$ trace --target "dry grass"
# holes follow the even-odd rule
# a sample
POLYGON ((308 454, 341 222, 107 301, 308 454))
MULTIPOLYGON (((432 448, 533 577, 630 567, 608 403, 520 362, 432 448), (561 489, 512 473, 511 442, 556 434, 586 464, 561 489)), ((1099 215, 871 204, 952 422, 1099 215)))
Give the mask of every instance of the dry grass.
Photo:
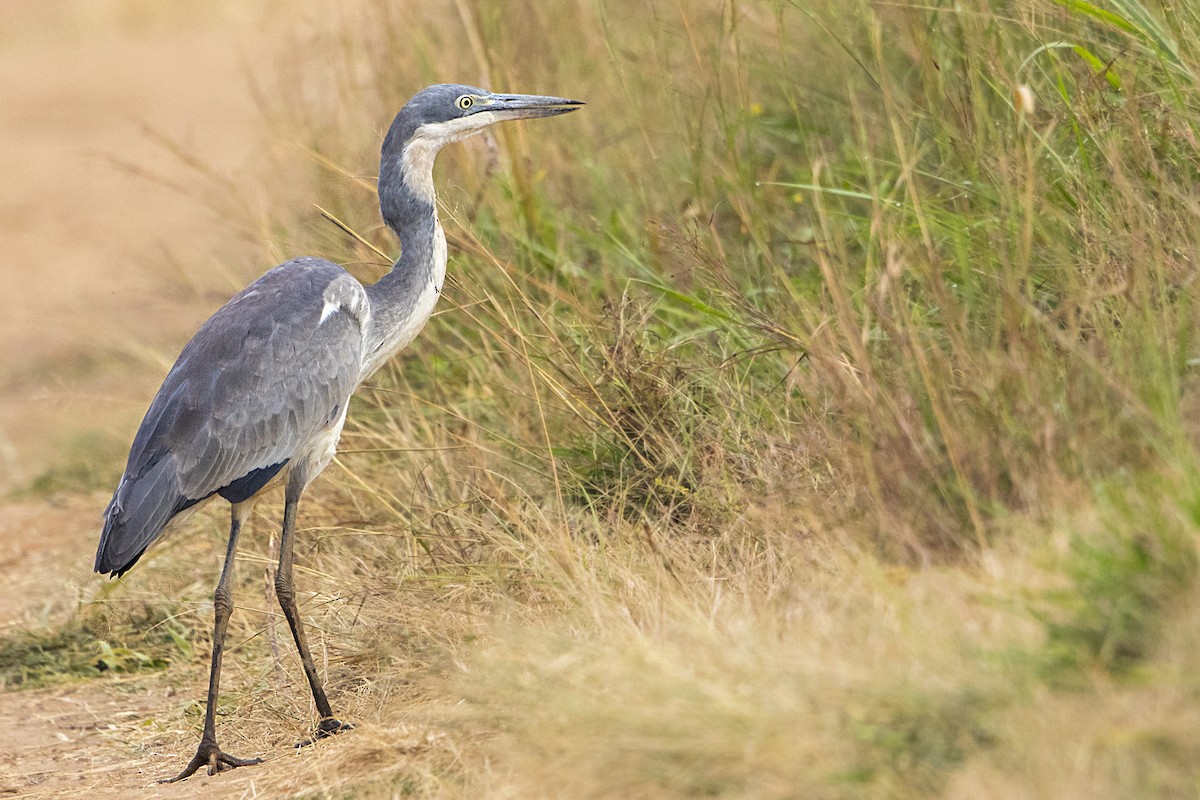
MULTIPOLYGON (((571 2, 502 4, 461 0, 445 11, 378 2, 310 46, 321 56, 295 65, 269 114, 304 155, 319 203, 388 253, 370 191, 379 131, 413 88, 435 79, 477 81, 496 88, 580 96, 589 108, 554 123, 507 128, 446 156, 439 176, 454 256, 445 306, 412 349, 360 394, 337 461, 306 502, 298 581, 337 706, 363 726, 314 771, 300 769, 278 790, 319 797, 1184 797, 1198 792, 1196 534, 1200 503, 1193 417, 1198 148, 1195 12, 1120 2, 1105 14, 1084 3, 915 5, 763 3, 571 2), (1027 85, 1037 107, 1017 114, 1011 97, 1027 85)), ((281 745, 310 722, 303 683, 265 593, 272 543, 262 536, 244 550, 228 702, 281 745)), ((176 593, 202 598, 220 551, 217 521, 158 553, 120 592, 150 600, 169 582, 176 593)), ((368 279, 386 268, 370 250, 307 213, 282 219, 271 257, 321 252, 368 279)), ((202 602, 190 671, 203 672, 202 602)))

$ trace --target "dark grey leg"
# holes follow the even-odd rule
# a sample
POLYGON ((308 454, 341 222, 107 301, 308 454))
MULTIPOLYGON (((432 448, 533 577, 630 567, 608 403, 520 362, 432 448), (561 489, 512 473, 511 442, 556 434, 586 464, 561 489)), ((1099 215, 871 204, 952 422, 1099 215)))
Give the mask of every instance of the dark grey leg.
POLYGON ((196 754, 182 772, 173 778, 162 780, 163 784, 179 781, 192 775, 201 767, 207 765, 209 775, 232 768, 260 763, 262 759, 242 759, 231 756, 218 749, 215 733, 215 721, 223 648, 233 607, 231 590, 237 541, 243 522, 249 511, 249 504, 240 504, 233 507, 231 515, 231 527, 227 553, 222 571, 214 596, 214 614, 215 618, 211 667, 204 727, 202 737, 196 754))
POLYGON ((293 558, 294 532, 297 506, 304 487, 301 477, 294 473, 286 488, 283 528, 280 543, 280 558, 275 580, 275 590, 282 610, 290 626, 314 700, 320 719, 312 739, 299 743, 298 747, 310 744, 314 741, 349 729, 353 726, 341 722, 334 717, 310 652, 296 604, 293 582, 293 558))

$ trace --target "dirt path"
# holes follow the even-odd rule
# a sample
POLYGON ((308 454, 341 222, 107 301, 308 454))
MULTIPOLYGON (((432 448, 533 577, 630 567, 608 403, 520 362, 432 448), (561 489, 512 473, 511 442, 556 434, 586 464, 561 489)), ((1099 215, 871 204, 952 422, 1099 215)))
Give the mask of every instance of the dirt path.
MULTIPOLYGON (((204 695, 204 675, 194 670, 172 670, 126 677, 109 677, 45 689, 2 693, 5 724, 0 725, 0 797, 61 798, 201 797, 210 798, 282 797, 330 784, 341 772, 329 765, 346 759, 359 760, 382 747, 391 749, 390 764, 403 764, 404 754, 425 747, 427 734, 373 730, 368 716, 351 740, 332 740, 297 755, 288 747, 290 734, 253 707, 219 725, 222 743, 233 753, 267 756, 266 764, 211 777, 201 774, 169 788, 156 783, 187 763, 198 740, 197 717, 176 713, 180 706, 204 695)), ((35 627, 71 608, 93 579, 89 569, 95 533, 94 517, 101 495, 66 499, 58 503, 20 502, 0 506, 0 570, 7 588, 0 596, 0 631, 35 627)), ((288 690, 304 691, 299 684, 288 690)))
POLYGON ((177 701, 164 691, 152 689, 153 681, 118 687, 96 684, 6 695, 6 712, 20 725, 0 727, 0 797, 117 799, 134 798, 279 798, 337 789, 344 773, 360 777, 373 760, 384 756, 394 770, 409 755, 418 755, 436 745, 436 737, 423 733, 362 730, 349 737, 322 742, 318 750, 293 751, 285 747, 264 748, 252 739, 231 737, 228 730, 222 730, 223 743, 232 753, 265 755, 265 763, 212 776, 200 772, 183 782, 164 786, 158 782, 178 771, 194 753, 197 733, 166 732, 173 746, 159 747, 144 745, 146 724, 165 704, 177 701))
MULTIPOLYGON (((96 587, 89 566, 105 496, 16 499, 9 493, 46 469, 83 430, 108 430, 118 439, 130 435, 154 387, 187 334, 256 267, 250 247, 229 242, 220 225, 194 201, 133 173, 159 174, 186 185, 188 171, 145 131, 149 126, 219 172, 251 184, 266 136, 249 89, 249 74, 272 75, 307 7, 327 14, 321 3, 245 3, 165 4, 151 0, 58 0, 0 4, 0 169, 5 188, 0 194, 0 273, 4 294, 0 319, 0 498, 0 599, 0 633, 39 626, 64 614, 96 587)), ((199 691, 176 674, 175 685, 154 676, 91 681, 48 690, 4 692, 5 724, 0 725, 0 797, 233 797, 286 796, 288 787, 321 786, 320 756, 299 767, 287 752, 253 741, 245 749, 277 754, 270 763, 210 779, 202 776, 165 790, 153 781, 186 761, 195 745, 195 730, 146 730, 180 702, 177 693, 199 691)), ((332 741, 322 752, 335 755, 341 745, 332 741)))

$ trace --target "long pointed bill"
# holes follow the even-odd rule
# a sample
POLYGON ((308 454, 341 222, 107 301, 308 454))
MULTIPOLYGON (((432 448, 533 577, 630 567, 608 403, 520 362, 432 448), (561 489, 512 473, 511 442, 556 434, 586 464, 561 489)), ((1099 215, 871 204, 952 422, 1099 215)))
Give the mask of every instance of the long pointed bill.
POLYGON ((479 103, 475 108, 481 112, 485 111, 494 113, 498 119, 521 119, 546 117, 564 114, 576 110, 585 104, 580 101, 546 96, 510 94, 502 95, 497 94, 489 97, 487 102, 479 103))

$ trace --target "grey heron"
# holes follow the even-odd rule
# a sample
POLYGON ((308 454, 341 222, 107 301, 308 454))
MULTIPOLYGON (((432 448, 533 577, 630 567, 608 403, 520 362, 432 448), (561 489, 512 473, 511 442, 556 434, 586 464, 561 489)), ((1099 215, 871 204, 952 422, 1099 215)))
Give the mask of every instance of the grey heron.
POLYGON ((502 120, 555 116, 577 109, 583 103, 558 97, 493 93, 473 86, 439 84, 420 90, 395 116, 382 146, 378 191, 382 218, 400 239, 401 255, 388 273, 372 285, 362 285, 338 265, 318 258, 297 258, 273 268, 218 310, 186 344, 151 404, 133 442, 125 471, 107 508, 94 566, 96 572, 119 577, 131 568, 177 515, 217 495, 232 504, 229 543, 214 595, 214 633, 204 729, 195 757, 170 782, 183 780, 205 765, 209 774, 262 761, 231 756, 217 747, 215 720, 224 641, 233 606, 231 588, 238 537, 256 497, 276 479, 284 482, 284 513, 274 590, 292 633, 319 715, 314 740, 349 728, 335 717, 308 648, 293 589, 293 553, 297 506, 303 491, 333 458, 353 391, 420 332, 439 298, 446 269, 447 242, 437 214, 432 168, 439 149, 502 120))

